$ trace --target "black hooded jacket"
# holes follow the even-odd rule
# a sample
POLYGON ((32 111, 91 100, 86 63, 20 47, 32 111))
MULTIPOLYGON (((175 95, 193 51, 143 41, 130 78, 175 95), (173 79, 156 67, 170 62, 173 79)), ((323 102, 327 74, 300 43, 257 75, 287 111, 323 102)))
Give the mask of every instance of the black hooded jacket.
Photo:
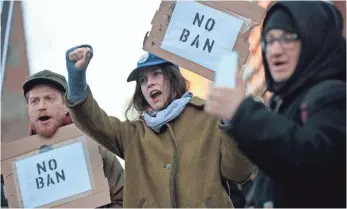
POLYGON ((276 207, 346 207, 346 66, 346 44, 343 35, 343 20, 341 14, 332 4, 322 1, 280 1, 270 8, 264 19, 264 26, 272 11, 279 7, 284 8, 292 17, 301 42, 301 53, 294 74, 279 88, 275 88, 263 51, 263 61, 267 86, 268 90, 274 92, 269 108, 249 97, 242 102, 234 115, 231 122, 226 131, 231 136, 237 141, 240 149, 260 170, 254 185, 254 197, 255 207, 264 207, 269 200, 276 207), (307 119, 303 123, 303 115, 307 119))

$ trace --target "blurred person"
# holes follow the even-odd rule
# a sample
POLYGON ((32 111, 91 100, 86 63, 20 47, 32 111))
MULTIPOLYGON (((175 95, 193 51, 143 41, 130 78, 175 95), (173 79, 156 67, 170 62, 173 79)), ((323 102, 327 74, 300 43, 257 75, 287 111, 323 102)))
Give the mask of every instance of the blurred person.
MULTIPOLYGON (((254 166, 239 151, 232 140, 221 131, 218 125, 219 120, 206 114, 203 110, 204 100, 194 96, 188 91, 187 82, 181 74, 178 66, 147 52, 137 63, 137 67, 132 71, 127 80, 128 82, 136 81, 136 88, 132 100, 126 113, 132 108, 140 112, 139 119, 122 121, 115 117, 109 116, 98 105, 94 99, 90 88, 86 82, 86 69, 93 55, 92 47, 88 45, 82 45, 70 49, 66 53, 66 58, 68 74, 68 92, 66 99, 74 123, 84 132, 99 143, 125 160, 126 174, 125 178, 124 207, 225 207, 232 208, 233 204, 223 186, 223 179, 236 183, 246 181, 251 174, 254 166)), ((110 89, 106 92, 112 97, 117 97, 117 90, 110 89)), ((108 75, 100 74, 100 79, 108 75)))
MULTIPOLYGON (((72 124, 68 109, 65 105, 64 100, 64 94, 67 87, 67 83, 65 77, 57 73, 48 70, 44 70, 30 76, 29 76, 23 87, 24 95, 28 105, 28 110, 30 122, 30 129, 29 134, 33 135, 37 134, 49 140, 56 132, 61 127, 67 125, 72 124)), ((121 208, 122 206, 123 200, 124 170, 117 158, 113 153, 100 146, 98 147, 102 156, 104 173, 109 183, 111 203, 102 207, 121 208)))
POLYGON ((228 120, 228 126, 224 129, 229 135, 233 136, 240 149, 259 169, 254 185, 254 203, 256 208, 271 207, 285 207, 289 208, 298 207, 324 207, 328 208, 341 207, 346 208, 346 44, 343 35, 343 18, 338 9, 332 4, 322 1, 279 1, 270 7, 263 21, 262 34, 262 53, 267 89, 273 93, 270 103, 270 110, 265 105, 251 97, 245 97, 245 86, 239 73, 237 73, 237 87, 233 89, 219 88, 214 88, 207 97, 206 111, 214 116, 228 120))

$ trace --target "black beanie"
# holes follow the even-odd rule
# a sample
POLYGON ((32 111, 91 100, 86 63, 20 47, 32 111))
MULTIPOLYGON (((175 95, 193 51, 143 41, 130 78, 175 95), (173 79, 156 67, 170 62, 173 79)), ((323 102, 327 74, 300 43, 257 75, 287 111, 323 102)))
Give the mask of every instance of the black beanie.
POLYGON ((289 33, 297 33, 297 30, 294 24, 293 18, 290 15, 284 8, 280 7, 277 8, 272 10, 273 11, 269 14, 268 15, 267 21, 264 23, 264 27, 263 34, 266 35, 269 30, 274 29, 281 29, 289 33))

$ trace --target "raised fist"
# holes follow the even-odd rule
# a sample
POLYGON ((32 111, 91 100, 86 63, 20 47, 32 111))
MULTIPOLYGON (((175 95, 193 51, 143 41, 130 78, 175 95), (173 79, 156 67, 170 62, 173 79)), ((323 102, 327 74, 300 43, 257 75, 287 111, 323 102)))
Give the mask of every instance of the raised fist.
POLYGON ((82 47, 74 50, 69 54, 69 60, 75 63, 75 68, 81 70, 86 70, 86 68, 87 68, 92 56, 91 57, 92 50, 88 47, 82 47))

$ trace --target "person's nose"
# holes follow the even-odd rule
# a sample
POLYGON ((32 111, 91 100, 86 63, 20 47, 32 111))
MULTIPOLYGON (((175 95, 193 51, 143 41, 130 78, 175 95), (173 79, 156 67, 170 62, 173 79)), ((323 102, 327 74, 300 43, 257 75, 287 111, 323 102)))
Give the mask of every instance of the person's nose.
POLYGON ((45 103, 44 99, 41 99, 38 104, 38 109, 39 111, 43 111, 47 110, 46 101, 45 103))
POLYGON ((277 57, 283 54, 284 50, 283 47, 279 41, 275 41, 271 46, 269 46, 267 53, 269 53, 270 57, 277 57))
POLYGON ((153 87, 155 84, 155 80, 152 76, 148 76, 147 81, 147 88, 153 87))

